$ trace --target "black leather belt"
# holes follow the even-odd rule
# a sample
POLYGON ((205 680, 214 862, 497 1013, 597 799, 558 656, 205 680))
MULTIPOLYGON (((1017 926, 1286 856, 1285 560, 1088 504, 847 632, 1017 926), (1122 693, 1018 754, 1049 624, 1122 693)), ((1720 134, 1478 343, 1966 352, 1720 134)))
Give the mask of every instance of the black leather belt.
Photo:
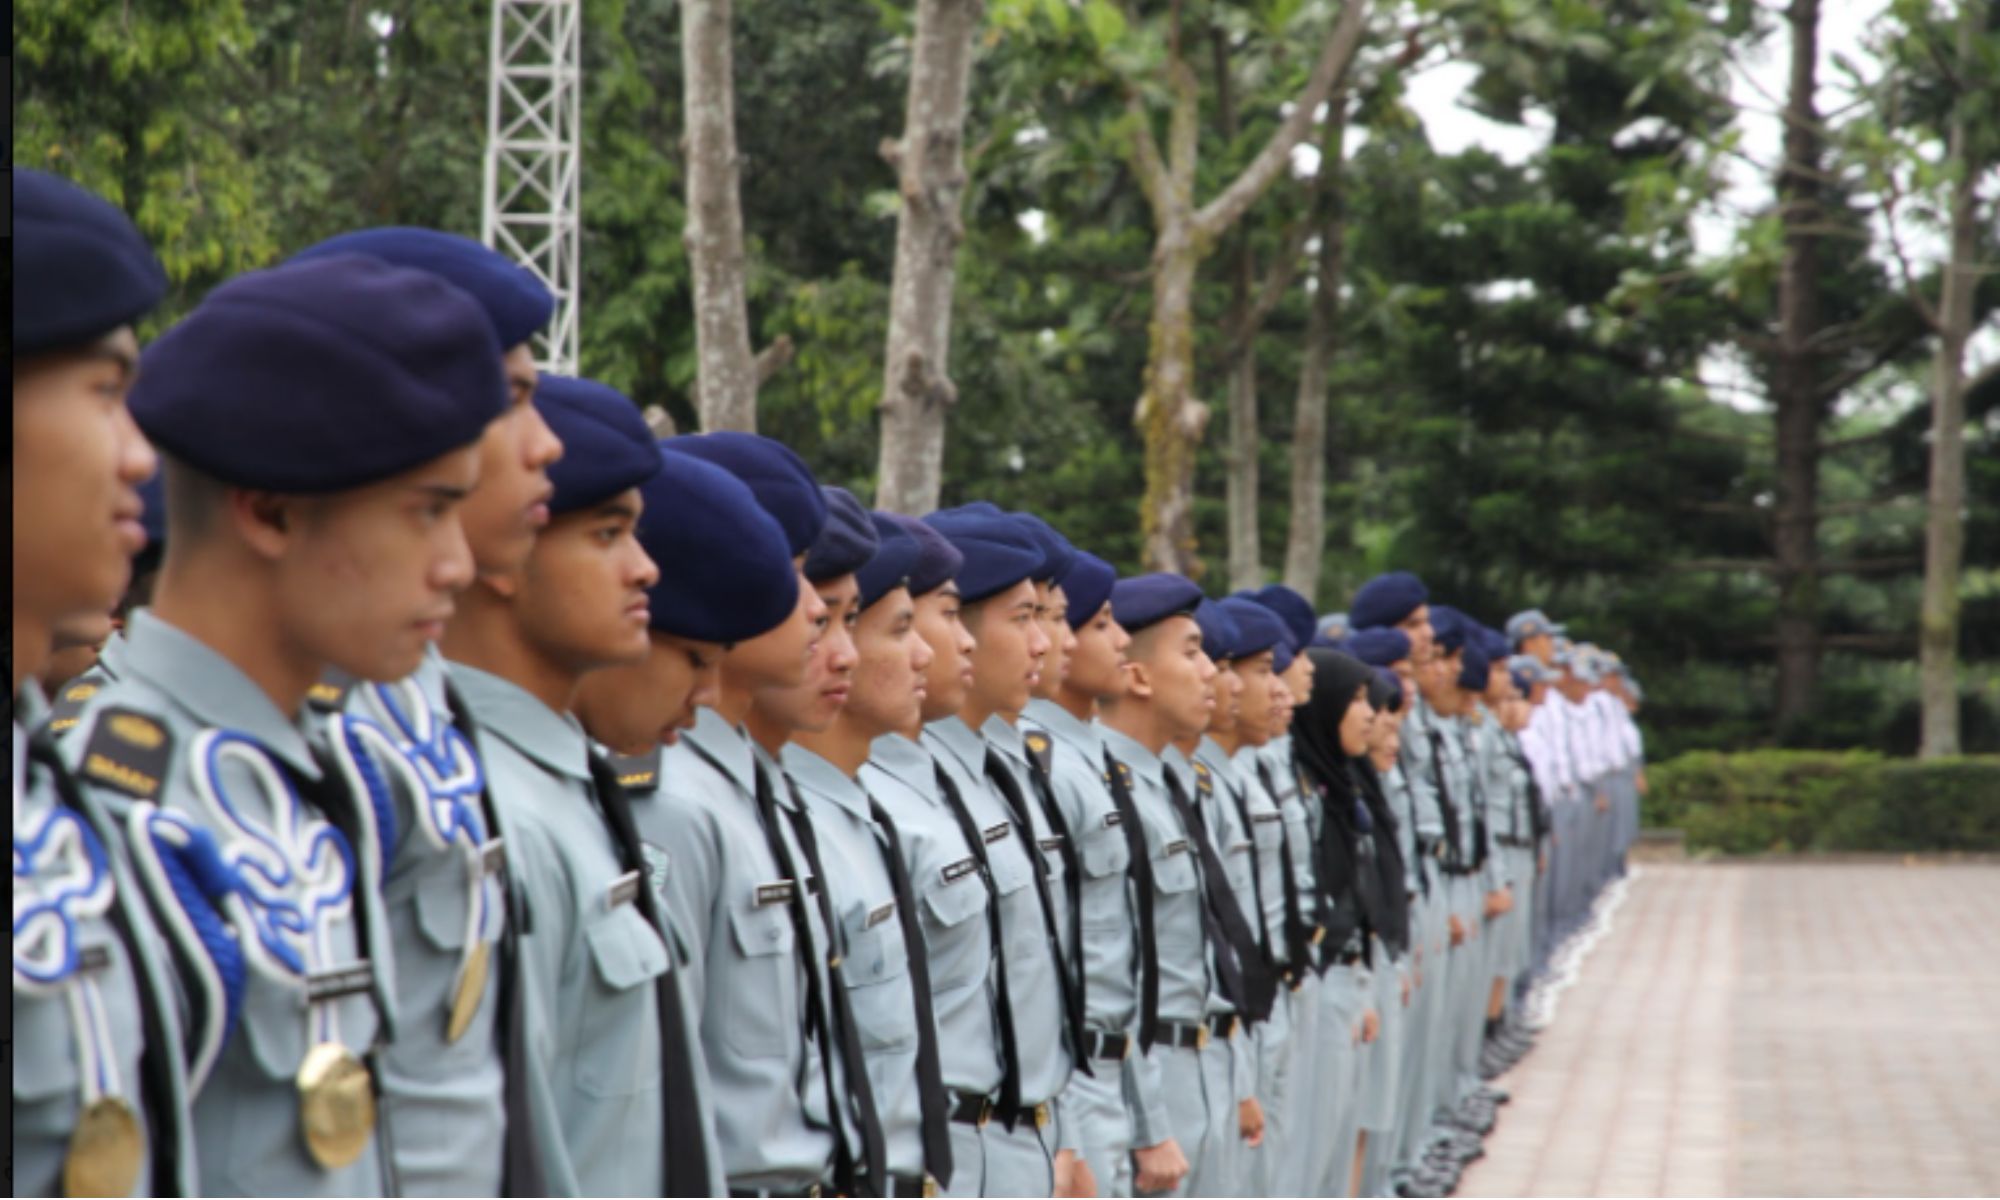
POLYGON ((954 1100, 950 1118, 952 1122, 966 1125, 983 1126, 991 1119, 994 1107, 990 1097, 962 1091, 954 1093, 954 1100))
POLYGON ((989 1097, 965 1092, 956 1092, 950 1119, 954 1123, 981 1126, 997 1119, 1011 1130, 1023 1121, 1031 1120, 1037 1129, 1046 1127, 1052 1118, 1052 1106, 1046 1102, 1009 1108, 1000 1104, 989 1097))
POLYGON ((1204 1022, 1182 1022, 1161 1020, 1154 1027, 1154 1043, 1178 1049, 1199 1049, 1206 1046, 1211 1035, 1209 1026, 1204 1022))
POLYGON ((1097 1030, 1085 1029, 1083 1041, 1083 1051, 1086 1058, 1094 1060, 1123 1060, 1132 1048, 1133 1039, 1129 1035, 1109 1033, 1097 1030))
POLYGON ((1240 1017, 1234 1013, 1210 1014, 1206 1019, 1206 1023, 1213 1037, 1225 1040, 1233 1035, 1240 1026, 1240 1017))
POLYGON ((1499 836, 1495 838, 1501 846, 1512 848, 1530 848, 1534 844, 1532 839, 1506 836, 1499 836))
POLYGON ((1046 1128, 1052 1119, 1053 1109, 1049 1101, 1031 1105, 1024 1104, 1012 1109, 997 1103, 993 1104, 991 1110, 992 1119, 999 1121, 1011 1130, 1023 1123, 1032 1121, 1033 1127, 1037 1129, 1046 1128))
POLYGON ((731 1197, 741 1198, 776 1197, 816 1198, 829 1194, 823 1191, 822 1186, 815 1184, 806 1189, 798 1190, 761 1189, 742 1189, 732 1188, 729 1193, 731 1197))
POLYGON ((899 1198, 912 1197, 935 1197, 940 1194, 937 1180, 928 1174, 920 1176, 892 1175, 894 1195, 899 1198))

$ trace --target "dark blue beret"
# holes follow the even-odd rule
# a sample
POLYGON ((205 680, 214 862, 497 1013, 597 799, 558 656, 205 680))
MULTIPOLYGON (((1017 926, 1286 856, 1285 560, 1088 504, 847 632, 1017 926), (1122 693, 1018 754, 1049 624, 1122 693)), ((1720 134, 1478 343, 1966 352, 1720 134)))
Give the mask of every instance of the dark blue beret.
POLYGON ((1315 635, 1307 644, 1309 648, 1320 648, 1334 650, 1352 657, 1350 649, 1351 641, 1351 636, 1334 637, 1324 631, 1315 635))
POLYGON ((1240 634, 1232 618, 1215 601, 1205 598, 1197 604, 1194 616, 1202 632, 1204 653, 1218 662, 1234 659, 1240 634))
POLYGON ((166 500, 164 488, 165 471, 157 471, 137 488, 144 507, 141 520, 142 526, 147 536, 147 550, 156 550, 164 545, 166 534, 166 500))
POLYGON ((749 486, 758 501, 783 527, 794 557, 811 550, 827 520, 826 503, 817 480, 801 458, 787 446, 771 438, 732 430, 675 437, 662 443, 666 450, 693 455, 728 470, 749 486))
POLYGON ((1512 648, 1505 635, 1493 628, 1482 623, 1476 623, 1476 638, 1489 661, 1503 661, 1511 655, 1512 648))
POLYGON ((1469 641, 1464 648, 1458 685, 1461 689, 1482 692, 1488 687, 1490 671, 1490 661, 1482 645, 1469 641))
POLYGON ((1412 651, 1412 644, 1407 634, 1395 628, 1379 626, 1356 631, 1347 638, 1349 652, 1362 661, 1372 666, 1384 666, 1409 657, 1412 651))
POLYGON ((193 312, 148 349, 129 403, 140 429, 171 456, 228 485, 295 494, 343 491, 394 476, 475 441, 510 402, 500 348, 480 308, 464 293, 433 275, 358 256, 337 256, 250 272, 217 287, 193 312))
POLYGON ((1285 623, 1295 645, 1304 645, 1311 641, 1317 629, 1317 618, 1309 601, 1295 590, 1282 584, 1272 584, 1257 590, 1239 594, 1265 607, 1274 613, 1285 623))
POLYGON ((1434 604, 1429 607, 1435 641, 1445 654, 1450 654, 1467 646, 1469 633, 1466 621, 1462 614, 1453 607, 1441 604, 1434 604))
POLYGON ((1044 553, 1044 563, 1033 577, 1039 582, 1058 582, 1072 565, 1078 552, 1074 546, 1049 524, 1031 513, 1017 512, 1010 515, 1044 553))
POLYGON ((924 551, 914 535, 903 525, 892 519, 890 513, 868 513, 877 542, 875 551, 857 572, 860 595, 859 608, 864 611, 897 588, 909 586, 924 551))
POLYGON ((470 238, 426 228, 393 226, 365 229, 337 235, 299 252, 292 262, 339 254, 360 254, 438 275, 473 298, 485 310, 503 351, 525 342, 548 322, 556 307, 553 295, 530 270, 470 238))
POLYGON ((1054 581, 1064 590, 1067 607, 1067 620, 1072 630, 1078 629, 1095 617, 1109 599, 1117 577, 1114 568, 1097 556, 1078 550, 1066 571, 1054 581))
POLYGON ((908 586, 913 596, 920 597, 933 592, 956 579, 964 561, 964 556, 949 540, 921 520, 899 513, 877 511, 878 531, 882 522, 893 524, 911 537, 917 543, 918 555, 912 567, 908 586))
POLYGON ((1355 629, 1395 625, 1428 601, 1428 591, 1420 579, 1408 571, 1394 571, 1376 577, 1363 584, 1357 591, 1349 608, 1349 625, 1355 629))
POLYGON ((1273 670, 1277 673, 1281 674, 1287 671, 1297 657, 1297 653, 1288 639, 1277 644, 1273 649, 1273 670))
POLYGON ((13 353, 19 357, 85 344, 132 322, 156 305, 167 290, 168 278, 152 249, 124 213, 104 199, 68 181, 33 168, 13 169, 13 353))
POLYGON ((1374 667, 1368 697, 1372 707, 1379 711, 1400 709, 1403 697, 1402 685, 1398 676, 1392 671, 1383 667, 1374 667))
POLYGON ((1523 697, 1529 696, 1538 680, 1525 671, 1517 669, 1510 669, 1509 674, 1512 681, 1523 697))
POLYGON ((563 455, 547 469, 554 491, 548 507, 552 516, 595 506, 653 478, 662 468, 662 452, 635 404, 623 393, 595 381, 570 377, 542 375, 534 398, 537 409, 564 447, 563 455))
POLYGON ((1192 580, 1170 573, 1154 573, 1118 580, 1112 589, 1111 600, 1115 619, 1128 631, 1134 634, 1169 617, 1193 614, 1203 599, 1201 589, 1192 580))
POLYGON ((1238 631, 1230 658, 1245 658, 1269 650, 1275 650, 1281 643, 1289 648, 1291 641, 1290 633, 1276 613, 1261 604, 1240 596, 1233 596, 1219 602, 1218 607, 1232 619, 1238 631))
POLYGON ((825 525, 806 558, 803 569, 808 581, 819 584, 856 572, 874 555, 879 539, 869 513, 848 490, 834 486, 822 486, 828 515, 825 525))
POLYGON ((963 509, 936 512, 924 518, 924 522, 947 539, 964 556, 957 580, 962 597, 968 604, 987 599, 1033 576, 1044 560, 1044 552, 1011 517, 1005 514, 994 515, 963 509))
POLYGON ((748 487, 727 471, 690 456, 660 454, 660 468, 639 487, 645 506, 637 531, 638 540, 659 568, 659 580, 649 591, 651 629, 699 641, 730 644, 755 638, 785 622, 797 606, 799 579, 782 527, 757 504, 748 487))

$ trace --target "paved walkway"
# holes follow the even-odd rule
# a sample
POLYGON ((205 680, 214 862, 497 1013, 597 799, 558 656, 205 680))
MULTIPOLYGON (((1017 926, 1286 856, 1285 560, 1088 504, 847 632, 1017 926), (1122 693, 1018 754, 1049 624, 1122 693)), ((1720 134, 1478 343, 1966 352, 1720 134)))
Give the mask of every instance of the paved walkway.
POLYGON ((1992 1195, 2000 1192, 2000 866, 1865 863, 1647 864, 1533 1053, 1500 1083, 1513 1093, 1483 1158, 1465 1176, 1458 1195, 1992 1195))

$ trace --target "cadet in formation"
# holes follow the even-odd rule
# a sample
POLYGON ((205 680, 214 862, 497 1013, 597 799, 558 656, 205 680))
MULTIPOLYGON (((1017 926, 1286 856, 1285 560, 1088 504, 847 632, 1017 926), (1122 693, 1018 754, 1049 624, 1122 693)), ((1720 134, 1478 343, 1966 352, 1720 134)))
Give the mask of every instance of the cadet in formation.
POLYGON ((526 272, 466 238, 406 228, 354 231, 219 287, 142 356, 130 328, 166 290, 157 261, 115 209, 58 178, 16 171, 15 488, 26 524, 15 557, 16 1187, 27 1194, 564 1195, 1445 1195, 1506 1100, 1490 1083, 1531 1046, 1538 972, 1588 923, 1623 866, 1644 787, 1637 684, 1624 664, 1529 607, 1495 629, 1439 602, 1406 571, 1370 580, 1331 618, 1279 585, 1212 600, 1178 575, 1125 577, 1036 517, 980 501, 918 519, 869 510, 774 440, 733 432, 655 440, 627 396, 591 380, 537 375, 527 348, 553 303, 526 272))

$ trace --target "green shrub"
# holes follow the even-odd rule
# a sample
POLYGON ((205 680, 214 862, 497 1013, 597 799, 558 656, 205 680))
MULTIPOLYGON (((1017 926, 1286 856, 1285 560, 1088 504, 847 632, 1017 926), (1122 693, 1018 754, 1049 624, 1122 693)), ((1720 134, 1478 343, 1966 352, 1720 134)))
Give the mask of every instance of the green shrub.
POLYGON ((1689 848, 1734 853, 1802 851, 2000 851, 2000 756, 1967 757, 1926 763, 1889 759, 1868 751, 1837 752, 1764 750, 1734 754, 1695 752, 1647 768, 1651 789, 1642 809, 1646 825, 1682 829, 1689 848))

